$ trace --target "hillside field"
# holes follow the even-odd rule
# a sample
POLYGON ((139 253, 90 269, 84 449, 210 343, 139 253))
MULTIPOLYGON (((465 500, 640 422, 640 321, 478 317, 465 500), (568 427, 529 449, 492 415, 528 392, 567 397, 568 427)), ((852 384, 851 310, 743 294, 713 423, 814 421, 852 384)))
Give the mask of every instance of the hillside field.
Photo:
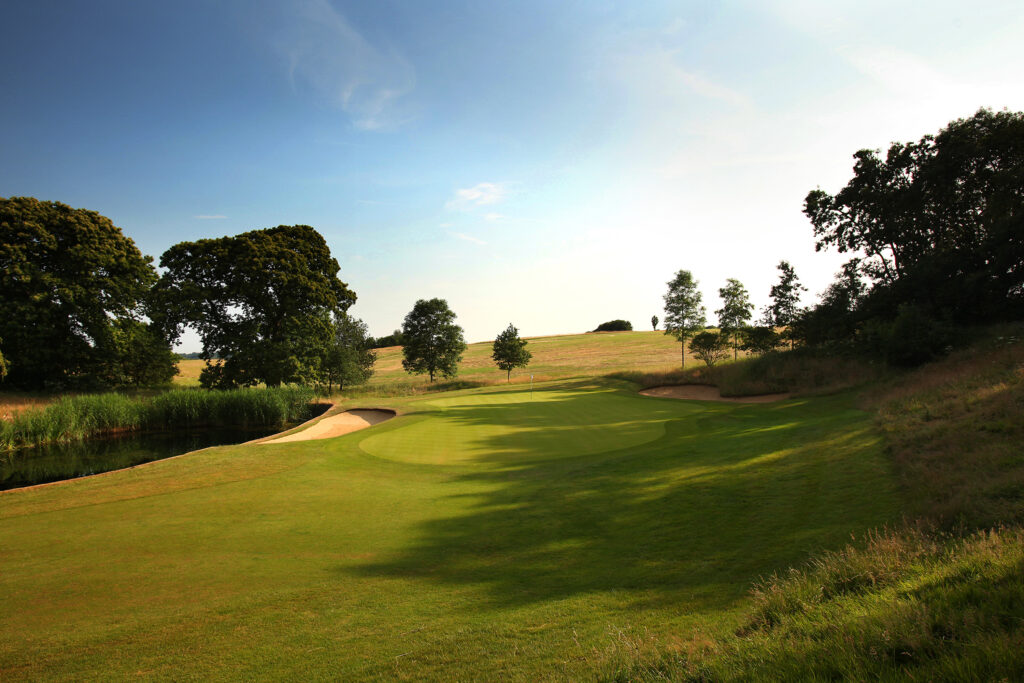
MULTIPOLYGON (((512 382, 528 382, 532 373, 537 381, 558 378, 589 376, 630 369, 647 370, 670 370, 679 367, 681 358, 681 344, 661 331, 624 332, 594 333, 527 338, 527 349, 534 354, 529 366, 512 372, 512 382)), ((410 375, 403 370, 401 346, 377 349, 378 357, 369 387, 421 388, 430 382, 425 375, 410 375)), ((460 365, 457 379, 480 384, 506 383, 506 374, 497 368, 491 358, 493 341, 469 344, 460 365)), ((197 387, 199 374, 204 364, 202 360, 182 360, 178 365, 180 373, 174 380, 175 384, 197 387)), ((703 365, 687 352, 687 365, 703 365)))

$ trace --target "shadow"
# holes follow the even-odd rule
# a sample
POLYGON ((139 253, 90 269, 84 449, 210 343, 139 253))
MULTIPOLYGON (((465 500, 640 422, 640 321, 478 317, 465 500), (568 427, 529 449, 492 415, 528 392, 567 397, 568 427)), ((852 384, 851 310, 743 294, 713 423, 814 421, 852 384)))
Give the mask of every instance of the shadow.
POLYGON ((620 598, 640 607, 668 602, 696 610, 722 608, 742 596, 755 578, 800 562, 811 553, 846 542, 850 533, 885 522, 890 509, 888 472, 878 466, 877 442, 865 413, 851 409, 847 398, 751 405, 676 401, 641 398, 608 388, 590 392, 583 384, 537 391, 532 401, 510 390, 479 393, 438 402, 426 413, 435 433, 475 434, 458 445, 469 455, 456 466, 435 468, 449 492, 438 508, 461 510, 459 514, 424 521, 416 528, 416 542, 383 561, 337 570, 365 576, 411 577, 442 584, 465 584, 482 588, 492 605, 514 606, 599 592, 626 591, 620 598), (876 494, 879 505, 861 503, 876 494))

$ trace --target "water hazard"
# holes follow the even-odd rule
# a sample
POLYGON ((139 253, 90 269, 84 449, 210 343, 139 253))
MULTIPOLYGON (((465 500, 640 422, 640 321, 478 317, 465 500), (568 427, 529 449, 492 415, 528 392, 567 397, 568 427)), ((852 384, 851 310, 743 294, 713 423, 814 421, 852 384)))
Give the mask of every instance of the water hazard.
POLYGON ((151 461, 163 459, 207 447, 241 443, 279 432, 282 427, 269 428, 207 428, 171 433, 134 433, 121 436, 67 444, 55 444, 0 453, 0 490, 4 490, 74 478, 125 468, 151 461))

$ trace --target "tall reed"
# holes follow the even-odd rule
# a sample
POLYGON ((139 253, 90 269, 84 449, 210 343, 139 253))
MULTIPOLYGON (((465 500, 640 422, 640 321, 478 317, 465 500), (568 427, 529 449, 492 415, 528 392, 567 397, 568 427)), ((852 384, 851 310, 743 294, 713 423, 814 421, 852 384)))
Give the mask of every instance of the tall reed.
POLYGON ((117 432, 149 430, 160 430, 207 426, 229 427, 278 426, 303 419, 309 414, 309 406, 314 396, 313 390, 305 387, 284 387, 269 389, 243 389, 228 391, 208 391, 197 389, 174 390, 152 397, 131 398, 117 393, 64 397, 44 408, 24 411, 7 421, 0 422, 0 449, 10 449, 47 443, 83 440, 117 432))

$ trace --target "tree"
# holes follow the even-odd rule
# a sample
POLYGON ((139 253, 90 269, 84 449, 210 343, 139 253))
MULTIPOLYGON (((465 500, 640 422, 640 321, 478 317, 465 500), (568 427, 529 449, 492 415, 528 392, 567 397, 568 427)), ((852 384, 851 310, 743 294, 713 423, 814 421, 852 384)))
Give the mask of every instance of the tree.
POLYGON ((724 339, 731 342, 734 352, 734 359, 738 357, 739 336, 741 331, 752 316, 754 305, 750 302, 748 293, 744 286, 737 279, 729 278, 725 287, 719 289, 719 295, 723 302, 723 307, 715 311, 719 321, 719 328, 724 339))
POLYGON ((510 381, 511 370, 520 367, 525 367, 532 358, 532 353, 525 348, 528 342, 520 338, 517 330, 511 323, 504 331, 498 335, 493 344, 492 358, 498 367, 507 372, 507 381, 510 381))
POLYGON ((665 334, 674 336, 681 344, 681 366, 685 368, 686 341, 702 329, 706 323, 706 310, 702 303, 702 295, 698 287, 699 283, 694 279, 690 271, 680 270, 671 281, 667 283, 668 291, 664 296, 665 308, 665 334))
POLYGON ((658 322, 659 324, 659 319, 657 315, 653 315, 651 319, 652 328, 655 332, 657 330, 658 322))
POLYGON ((31 390, 60 385, 101 383, 117 322, 142 318, 144 298, 157 277, 149 256, 143 256, 135 244, 109 219, 96 212, 28 197, 0 198, 0 333, 8 356, 17 360, 10 367, 9 382, 31 390))
POLYGON ((776 267, 780 271, 779 282, 771 287, 770 292, 772 303, 765 307, 762 316, 762 325, 773 328, 782 327, 787 328, 782 334, 793 343, 790 328, 799 313, 799 301, 801 292, 808 290, 801 284, 792 267, 787 261, 783 260, 776 267))
POLYGON ((858 150, 852 180, 834 196, 817 188, 806 196, 804 212, 813 224, 817 250, 831 248, 858 255, 858 274, 871 285, 861 309, 870 317, 895 319, 901 304, 911 303, 930 315, 951 314, 957 323, 978 323, 1024 318, 1024 230, 1020 229, 1024 206, 1024 113, 980 109, 973 117, 954 121, 936 135, 926 135, 917 142, 891 144, 884 159, 877 150, 858 150))
POLYGON ((762 354, 774 351, 779 345, 781 341, 780 335, 770 326, 756 326, 752 327, 745 327, 740 333, 741 341, 740 348, 748 353, 762 354))
POLYGON ((797 314, 788 331, 791 339, 809 346, 848 346, 853 342, 858 329, 864 318, 862 308, 867 288, 860 276, 859 260, 853 259, 844 265, 841 271, 837 273, 833 282, 825 291, 816 305, 797 314))
POLYGON ((158 331, 151 325, 129 319, 114 321, 110 350, 106 357, 106 383, 116 385, 150 386, 168 384, 178 372, 177 357, 158 331))
POLYGON ((728 356, 727 340, 724 335, 714 332, 706 331, 698 333, 694 336, 690 343, 690 349, 692 354, 697 358, 704 361, 709 368, 714 365, 719 361, 724 359, 728 356))
POLYGON ((383 348, 395 346, 401 346, 403 343, 402 331, 399 329, 395 329, 391 335, 385 336, 372 340, 372 344, 373 348, 383 348))
POLYGON ((199 379, 203 386, 221 388, 253 385, 262 382, 268 386, 317 380, 323 350, 333 334, 330 316, 344 312, 357 298, 337 276, 339 267, 322 236, 309 225, 282 226, 248 232, 235 236, 178 243, 163 254, 160 263, 166 271, 154 289, 153 317, 171 339, 177 339, 187 325, 197 330, 202 341, 202 356, 207 363, 199 379))
POLYGON ((632 324, 628 321, 620 319, 614 320, 602 323, 593 332, 622 331, 632 331, 632 324))
POLYGON ((333 333, 324 352, 321 368, 321 381, 326 381, 328 395, 332 394, 334 384, 338 385, 339 390, 344 390, 345 386, 364 384, 372 375, 377 356, 371 347, 373 340, 368 334, 368 328, 364 322, 345 313, 336 314, 332 324, 333 333))
POLYGON ((7 375, 9 370, 9 366, 7 361, 4 357, 2 352, 0 352, 0 380, 5 379, 7 375))
POLYGON ((445 300, 435 298, 430 300, 418 300, 411 311, 404 319, 402 331, 404 341, 402 366, 407 372, 417 374, 428 374, 432 383, 439 373, 446 378, 454 377, 457 373, 457 366, 466 348, 462 328, 454 323, 456 317, 445 300))

